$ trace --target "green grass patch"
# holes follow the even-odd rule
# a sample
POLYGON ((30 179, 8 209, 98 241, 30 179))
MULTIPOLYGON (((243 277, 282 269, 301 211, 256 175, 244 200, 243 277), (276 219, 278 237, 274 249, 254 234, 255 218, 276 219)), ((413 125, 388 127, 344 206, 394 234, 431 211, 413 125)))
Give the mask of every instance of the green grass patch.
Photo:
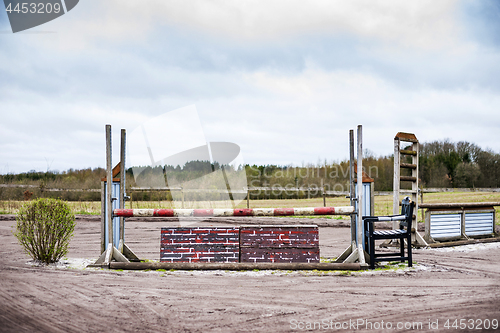
POLYGON ((335 262, 337 258, 338 257, 329 258, 321 257, 320 259, 320 263, 335 263, 335 262))

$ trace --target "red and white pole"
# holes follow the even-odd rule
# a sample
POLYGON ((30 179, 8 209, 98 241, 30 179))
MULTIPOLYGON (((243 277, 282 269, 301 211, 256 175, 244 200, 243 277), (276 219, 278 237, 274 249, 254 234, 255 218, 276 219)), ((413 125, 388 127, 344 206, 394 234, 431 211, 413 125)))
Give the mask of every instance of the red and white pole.
POLYGON ((354 213, 354 207, 350 206, 341 206, 339 207, 295 208, 265 208, 243 209, 115 209, 112 215, 122 217, 226 217, 249 216, 293 216, 332 215, 349 215, 354 213))

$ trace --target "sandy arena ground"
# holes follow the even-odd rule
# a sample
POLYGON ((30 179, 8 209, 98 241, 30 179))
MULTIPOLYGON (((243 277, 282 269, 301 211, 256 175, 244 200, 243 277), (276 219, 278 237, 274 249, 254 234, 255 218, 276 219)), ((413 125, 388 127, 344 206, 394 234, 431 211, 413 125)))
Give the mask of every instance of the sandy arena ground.
MULTIPOLYGON (((461 318, 466 331, 493 325, 500 320, 500 243, 494 243, 438 249, 420 249, 414 251, 415 267, 388 271, 368 271, 349 274, 341 273, 266 271, 236 272, 214 271, 205 272, 172 271, 162 272, 116 271, 82 268, 99 256, 100 225, 99 217, 78 216, 76 229, 67 258, 58 266, 41 267, 33 264, 22 250, 13 234, 14 216, 0 216, 0 332, 292 332, 308 330, 317 331, 390 331, 395 332, 418 331, 457 331, 452 325, 459 328, 461 318)), ((201 225, 276 224, 317 223, 320 227, 321 257, 336 257, 348 246, 350 231, 347 222, 323 219, 264 218, 260 219, 231 218, 192 223, 201 225)), ((126 242, 141 258, 159 260, 160 226, 178 226, 178 221, 152 219, 139 223, 137 219, 128 219, 126 229, 126 242)))

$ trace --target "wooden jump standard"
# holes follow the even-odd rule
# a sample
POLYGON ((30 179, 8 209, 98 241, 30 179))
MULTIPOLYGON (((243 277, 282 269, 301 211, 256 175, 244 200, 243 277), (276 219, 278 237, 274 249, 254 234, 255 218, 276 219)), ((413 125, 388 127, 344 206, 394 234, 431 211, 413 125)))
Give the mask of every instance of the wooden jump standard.
MULTIPOLYGON (((108 233, 108 243, 106 249, 92 267, 105 267, 113 269, 179 269, 188 270, 199 269, 250 270, 254 269, 313 270, 356 270, 368 268, 365 259, 366 255, 362 247, 362 174, 362 125, 358 126, 357 172, 358 176, 357 183, 358 191, 356 199, 351 195, 351 203, 356 202, 357 210, 354 206, 303 208, 267 208, 245 209, 124 209, 125 153, 125 130, 122 130, 121 155, 121 175, 120 198, 112 198, 111 192, 112 174, 111 151, 111 125, 106 125, 107 194, 105 199, 107 208, 105 213, 108 218, 108 230, 101 230, 108 233), (124 217, 186 217, 191 216, 195 217, 250 216, 283 216, 306 215, 352 215, 357 214, 356 232, 351 233, 351 245, 344 253, 348 258, 343 262, 339 262, 340 257, 335 263, 169 263, 165 262, 157 263, 132 262, 128 260, 138 260, 137 256, 127 247, 124 241, 124 217), (114 217, 120 217, 120 235, 113 235, 112 221, 114 217), (120 203, 120 209, 111 209, 112 201, 118 199, 120 203), (113 236, 119 237, 119 248, 113 246, 113 236)), ((350 134, 351 166, 351 194, 354 194, 353 171, 353 165, 354 147, 353 132, 351 129, 350 134)), ((351 227, 355 227, 352 222, 351 227)))

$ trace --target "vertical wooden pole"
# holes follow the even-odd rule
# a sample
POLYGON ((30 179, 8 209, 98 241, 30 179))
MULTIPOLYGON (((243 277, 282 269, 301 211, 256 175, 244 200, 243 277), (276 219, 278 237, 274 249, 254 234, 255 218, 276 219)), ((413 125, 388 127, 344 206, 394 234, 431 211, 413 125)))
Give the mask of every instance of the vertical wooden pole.
MULTIPOLYGON (((400 142, 399 138, 395 137, 394 142, 394 160, 393 195, 393 214, 395 215, 399 214, 399 202, 400 180, 400 142)), ((394 220, 393 225, 393 229, 398 229, 398 222, 394 220)))
POLYGON ((357 235, 358 255, 360 264, 366 264, 365 260, 363 246, 363 235, 362 228, 363 220, 362 222, 363 210, 363 194, 362 171, 362 125, 358 125, 357 140, 357 177, 358 207, 357 235))
POLYGON ((429 209, 426 209, 425 212, 425 229, 424 238, 428 243, 432 243, 434 242, 431 237, 430 234, 430 221, 431 213, 429 209))
POLYGON ((325 186, 324 181, 322 178, 321 183, 322 190, 323 202, 323 206, 326 207, 326 184, 325 186))
POLYGON ((106 229, 105 231, 106 211, 106 199, 107 201, 105 194, 105 182, 101 180, 101 249, 100 253, 103 253, 106 249, 107 243, 106 245, 105 239, 106 229))
MULTIPOLYGON (((350 205, 355 207, 356 203, 355 197, 354 172, 354 130, 351 129, 349 132, 349 138, 350 160, 349 166, 350 186, 350 205)), ((356 241, 356 227, 355 223, 356 219, 354 213, 351 217, 351 244, 356 241)))
POLYGON ((236 208, 232 192, 225 169, 224 165, 222 163, 221 168, 221 169, 226 186, 227 191, 228 193, 229 199, 231 203, 233 209, 235 209, 236 208))
POLYGON ((368 214, 366 211, 365 215, 369 215, 374 216, 375 214, 374 197, 374 182, 371 182, 370 185, 370 211, 368 214))
MULTIPOLYGON (((125 155, 126 149, 126 130, 121 128, 121 134, 120 157, 120 184, 119 205, 120 209, 125 209, 125 174, 126 170, 125 165, 126 153, 125 155)), ((124 244, 124 217, 120 217, 120 244, 124 244)), ((123 252, 121 248, 121 252, 123 252)))
POLYGON ((106 125, 106 156, 107 178, 107 193, 106 204, 108 223, 108 244, 113 244, 113 231, 112 210, 112 184, 113 180, 112 175, 112 150, 111 129, 111 125, 106 125))
MULTIPOLYGON (((423 188, 421 185, 420 190, 420 203, 424 203, 423 192, 423 188)), ((422 210, 422 221, 425 221, 425 217, 424 210, 422 210)), ((418 213, 418 209, 416 213, 415 215, 419 214, 418 213)))
POLYGON ((249 209, 250 192, 247 186, 247 199, 246 197, 247 201, 247 209, 249 209))
POLYGON ((415 181, 412 184, 412 193, 411 198, 415 204, 414 209, 414 218, 412 224, 414 226, 415 232, 411 236, 412 244, 418 244, 417 238, 418 228, 418 192, 419 186, 418 181, 419 183, 418 171, 419 165, 418 167, 419 161, 418 163, 419 157, 419 143, 414 141, 412 147, 416 154, 412 156, 412 164, 416 164, 416 168, 411 170, 412 177, 415 177, 415 181))
POLYGON ((180 189, 181 193, 182 205, 183 210, 184 208, 184 193, 182 185, 180 189))

